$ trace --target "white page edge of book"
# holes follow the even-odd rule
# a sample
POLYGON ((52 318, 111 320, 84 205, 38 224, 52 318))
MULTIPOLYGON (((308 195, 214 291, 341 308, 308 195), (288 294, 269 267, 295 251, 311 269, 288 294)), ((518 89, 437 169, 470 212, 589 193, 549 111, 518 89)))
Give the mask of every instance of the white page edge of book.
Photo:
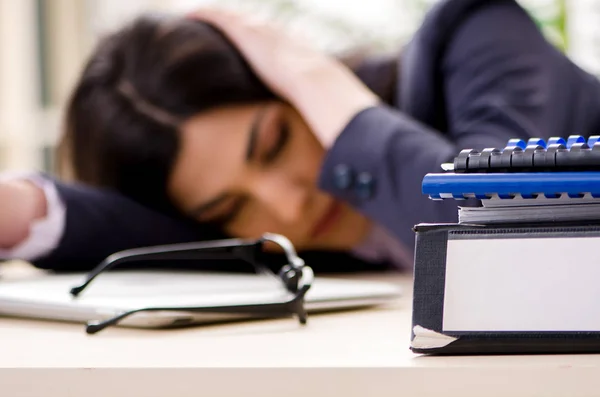
POLYGON ((449 239, 447 249, 443 321, 442 332, 519 332, 532 331, 545 332, 600 331, 600 256, 595 255, 592 247, 600 245, 600 237, 569 237, 565 238, 542 237, 528 238, 449 239))

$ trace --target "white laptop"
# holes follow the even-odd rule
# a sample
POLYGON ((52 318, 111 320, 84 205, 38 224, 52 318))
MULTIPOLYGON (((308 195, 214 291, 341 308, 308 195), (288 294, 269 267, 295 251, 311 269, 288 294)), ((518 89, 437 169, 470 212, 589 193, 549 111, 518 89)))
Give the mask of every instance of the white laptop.
MULTIPOLYGON (((283 285, 278 278, 256 274, 217 273, 178 271, 118 271, 102 273, 77 299, 69 294, 70 288, 81 283, 86 274, 46 275, 24 280, 0 280, 0 316, 7 316, 84 323, 106 320, 127 311, 148 307, 174 308, 222 305, 257 304, 280 302, 293 296, 283 285)), ((370 281, 315 277, 311 288, 306 294, 305 307, 309 315, 316 312, 367 307, 386 303, 401 297, 402 290, 395 284, 370 281)), ((164 310, 160 311, 143 311, 124 318, 117 326, 151 328, 211 323, 245 317, 249 315, 213 313, 193 313, 188 311, 164 310)))

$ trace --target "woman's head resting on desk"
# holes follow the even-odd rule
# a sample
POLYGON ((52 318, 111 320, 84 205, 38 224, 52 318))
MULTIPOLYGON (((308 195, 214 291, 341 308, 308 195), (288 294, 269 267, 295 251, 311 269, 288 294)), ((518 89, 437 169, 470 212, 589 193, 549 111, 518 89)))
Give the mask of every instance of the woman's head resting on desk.
POLYGON ((317 181, 325 151, 296 110, 274 96, 252 71, 239 53, 217 30, 200 21, 155 17, 142 17, 101 41, 87 64, 73 93, 66 116, 66 132, 61 145, 61 155, 76 180, 98 186, 113 188, 148 205, 163 208, 173 205, 178 211, 198 221, 214 223, 229 235, 237 237, 256 237, 265 232, 279 233, 289 237, 299 250, 349 250, 361 241, 368 231, 368 221, 348 206, 319 191, 317 181))

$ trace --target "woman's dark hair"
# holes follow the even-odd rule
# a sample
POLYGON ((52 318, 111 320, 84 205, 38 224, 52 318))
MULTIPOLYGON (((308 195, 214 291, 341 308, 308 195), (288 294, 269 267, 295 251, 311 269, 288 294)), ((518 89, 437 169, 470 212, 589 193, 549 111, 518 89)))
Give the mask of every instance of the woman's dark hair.
POLYGON ((142 16, 123 28, 100 41, 92 56, 86 64, 68 104, 65 123, 65 131, 59 146, 59 167, 74 179, 87 184, 114 189, 144 204, 163 209, 170 208, 166 195, 166 182, 178 150, 178 124, 200 112, 214 107, 272 99, 273 95, 256 76, 239 53, 221 33, 207 24, 192 20, 162 16, 142 16))
POLYGON ((214 107, 275 99, 274 94, 262 83, 236 49, 219 31, 203 22, 174 17, 146 15, 138 18, 123 28, 101 40, 85 67, 67 106, 64 134, 58 148, 58 163, 61 175, 91 185, 114 189, 144 204, 158 209, 172 211, 166 185, 179 146, 178 125, 192 116, 214 107))

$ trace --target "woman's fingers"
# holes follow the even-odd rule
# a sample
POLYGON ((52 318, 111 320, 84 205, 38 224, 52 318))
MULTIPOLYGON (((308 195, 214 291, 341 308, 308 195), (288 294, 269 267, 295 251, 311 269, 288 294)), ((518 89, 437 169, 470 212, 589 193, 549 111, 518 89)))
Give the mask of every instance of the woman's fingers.
POLYGON ((236 12, 210 8, 205 8, 194 13, 192 17, 212 25, 224 33, 245 58, 258 76, 271 90, 296 108, 320 141, 325 147, 329 148, 344 126, 358 111, 376 103, 376 98, 346 67, 336 60, 290 37, 285 30, 277 28, 273 22, 263 22, 256 19, 236 12))
POLYGON ((12 181, 10 182, 0 182, 0 217, 0 249, 10 249, 17 245, 28 236, 31 223, 36 219, 45 216, 46 210, 46 201, 43 191, 29 182, 19 181, 12 181))
POLYGON ((263 21, 231 11, 210 8, 212 9, 203 9, 192 14, 192 18, 203 21, 214 26, 227 36, 238 49, 248 57, 252 57, 266 47, 275 45, 275 39, 281 36, 281 32, 276 33, 274 28, 263 21))
POLYGON ((295 40, 284 30, 277 27, 273 21, 263 21, 256 18, 232 11, 212 8, 205 8, 191 13, 189 17, 203 21, 216 27, 231 41, 245 58, 258 76, 276 93, 290 101, 290 85, 298 78, 301 71, 316 60, 326 56, 295 40))

